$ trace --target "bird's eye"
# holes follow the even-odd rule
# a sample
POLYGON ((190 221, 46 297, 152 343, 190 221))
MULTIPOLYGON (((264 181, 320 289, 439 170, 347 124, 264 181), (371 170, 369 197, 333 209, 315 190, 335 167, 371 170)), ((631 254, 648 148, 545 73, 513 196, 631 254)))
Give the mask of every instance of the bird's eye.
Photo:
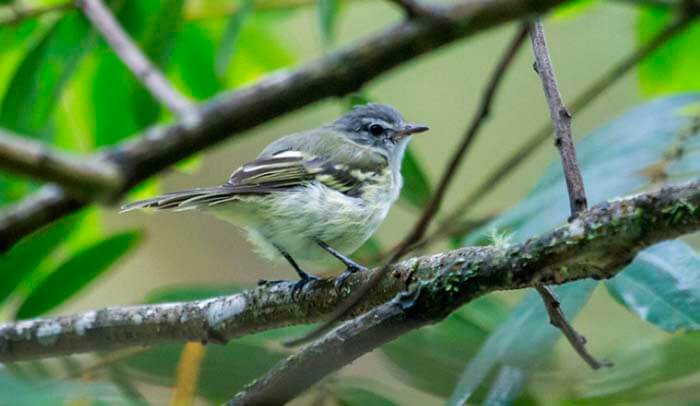
POLYGON ((371 134, 375 136, 378 136, 382 134, 385 130, 383 126, 378 124, 371 124, 368 129, 371 134))

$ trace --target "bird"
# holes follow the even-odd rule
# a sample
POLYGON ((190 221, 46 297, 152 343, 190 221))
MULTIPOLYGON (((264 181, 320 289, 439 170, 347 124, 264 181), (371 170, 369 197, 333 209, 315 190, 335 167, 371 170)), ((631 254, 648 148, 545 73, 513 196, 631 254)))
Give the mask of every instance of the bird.
MULTIPOLYGON (((308 283, 319 278, 304 271, 297 261, 320 261, 334 257, 346 267, 334 282, 339 290, 351 274, 368 269, 349 258, 378 228, 399 196, 402 185, 401 164, 412 135, 428 131, 427 126, 406 121, 398 110, 387 104, 370 103, 357 106, 334 121, 312 130, 290 134, 276 140, 263 149, 257 158, 235 170, 226 182, 220 185, 172 192, 150 199, 133 202, 122 206, 121 213, 142 209, 164 210, 177 212, 195 210, 208 213, 244 229, 256 251, 264 257, 272 260, 284 258, 298 274, 299 280, 293 283, 293 292, 298 292, 308 283)), ((261 280, 259 284, 287 282, 261 280)))

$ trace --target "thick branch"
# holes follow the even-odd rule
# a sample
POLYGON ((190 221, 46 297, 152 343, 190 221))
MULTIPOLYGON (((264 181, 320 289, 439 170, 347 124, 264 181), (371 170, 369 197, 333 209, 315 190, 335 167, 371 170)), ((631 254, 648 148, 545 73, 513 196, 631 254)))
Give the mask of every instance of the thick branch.
MULTIPOLYGON (((355 316, 385 302, 416 283, 433 280, 445 265, 458 261, 469 268, 468 274, 454 273, 449 282, 454 288, 435 299, 433 308, 421 316, 428 319, 442 315, 479 296, 493 291, 534 287, 541 284, 559 284, 584 278, 607 278, 614 275, 642 249, 657 242, 700 230, 700 180, 602 204, 582 213, 576 220, 541 236, 507 248, 483 247, 469 247, 438 254, 405 260, 393 266, 392 271, 370 294, 351 316, 355 316)), ((341 293, 336 293, 332 279, 310 284, 293 300, 291 283, 260 287, 236 295, 195 302, 112 308, 70 316, 22 321, 0 326, 0 361, 11 361, 73 353, 186 340, 223 341, 255 332, 289 325, 315 322, 332 312, 351 290, 366 282, 371 275, 357 273, 348 279, 347 285, 341 293)))
MULTIPOLYGON (((193 153, 217 143, 233 134, 239 134, 246 130, 324 98, 343 95, 357 90, 368 81, 405 62, 456 40, 508 21, 547 10, 563 0, 545 0, 534 3, 523 0, 480 0, 459 3, 447 8, 445 12, 450 15, 449 21, 437 21, 430 19, 416 19, 404 21, 350 48, 344 49, 296 70, 269 76, 254 85, 229 94, 221 94, 200 107, 200 120, 184 120, 169 126, 151 128, 136 139, 113 149, 109 157, 124 168, 128 188, 193 153)), ((57 199, 54 193, 51 199, 41 200, 41 196, 34 196, 30 202, 24 202, 8 211, 9 218, 0 218, 0 251, 9 247, 28 233, 83 206, 85 202, 67 196, 57 199)))
POLYGON ((118 167, 108 162, 99 162, 92 158, 82 158, 56 150, 44 144, 0 129, 0 168, 50 182, 56 182, 81 196, 92 197, 97 197, 121 188, 122 180, 118 167))
POLYGON ((192 103, 176 90, 164 76, 148 59, 118 23, 107 7, 103 4, 102 0, 77 0, 76 4, 80 7, 85 15, 91 22, 118 56, 157 100, 177 115, 183 118, 194 112, 192 103))
POLYGON ((639 250, 661 240, 678 236, 677 231, 690 232, 700 229, 700 181, 683 186, 668 188, 652 194, 645 194, 612 203, 605 203, 581 213, 576 220, 547 234, 504 249, 489 248, 434 256, 424 260, 418 259, 419 267, 431 267, 433 276, 431 280, 424 279, 409 293, 402 293, 393 300, 339 327, 321 339, 281 362, 235 397, 228 405, 281 404, 292 399, 329 374, 348 364, 360 356, 416 328, 437 322, 462 305, 494 289, 509 289, 561 283, 584 278, 610 278, 631 261, 639 250))

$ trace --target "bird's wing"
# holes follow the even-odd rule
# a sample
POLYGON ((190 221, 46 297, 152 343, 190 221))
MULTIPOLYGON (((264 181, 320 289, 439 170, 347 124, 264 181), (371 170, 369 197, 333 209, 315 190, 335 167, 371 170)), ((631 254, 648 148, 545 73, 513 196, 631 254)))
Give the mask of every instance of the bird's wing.
POLYGON ((314 155, 294 150, 285 150, 269 156, 264 156, 244 165, 234 172, 226 183, 220 186, 208 188, 200 188, 173 192, 151 199, 131 203, 122 207, 122 212, 145 208, 187 210, 204 206, 214 206, 238 199, 241 195, 266 194, 288 190, 317 181, 348 196, 357 196, 362 185, 362 181, 369 174, 365 168, 353 168, 347 165, 330 163, 314 155))
POLYGON ((316 181, 342 193, 352 195, 358 191, 366 171, 343 164, 333 164, 318 157, 304 152, 292 150, 285 150, 273 155, 259 158, 243 166, 233 173, 226 185, 240 193, 268 193, 296 187, 316 181))

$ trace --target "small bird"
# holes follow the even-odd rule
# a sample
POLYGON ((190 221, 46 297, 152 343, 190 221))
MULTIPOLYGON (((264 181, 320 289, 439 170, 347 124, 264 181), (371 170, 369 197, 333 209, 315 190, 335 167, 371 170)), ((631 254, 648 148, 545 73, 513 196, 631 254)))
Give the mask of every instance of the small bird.
POLYGON ((405 150, 413 134, 427 131, 428 127, 407 122, 397 110, 388 105, 371 103, 359 106, 333 122, 316 129, 285 136, 268 145, 257 158, 234 171, 228 181, 220 186, 192 189, 168 193, 151 199, 131 203, 122 207, 122 212, 147 208, 161 210, 182 211, 195 209, 210 213, 226 221, 242 227, 247 231, 249 239, 261 255, 270 259, 284 257, 301 278, 292 289, 296 293, 307 283, 318 278, 303 271, 295 260, 319 260, 333 256, 347 268, 335 281, 339 289, 349 275, 367 269, 349 258, 377 229, 398 197, 403 182, 400 170, 405 150))

